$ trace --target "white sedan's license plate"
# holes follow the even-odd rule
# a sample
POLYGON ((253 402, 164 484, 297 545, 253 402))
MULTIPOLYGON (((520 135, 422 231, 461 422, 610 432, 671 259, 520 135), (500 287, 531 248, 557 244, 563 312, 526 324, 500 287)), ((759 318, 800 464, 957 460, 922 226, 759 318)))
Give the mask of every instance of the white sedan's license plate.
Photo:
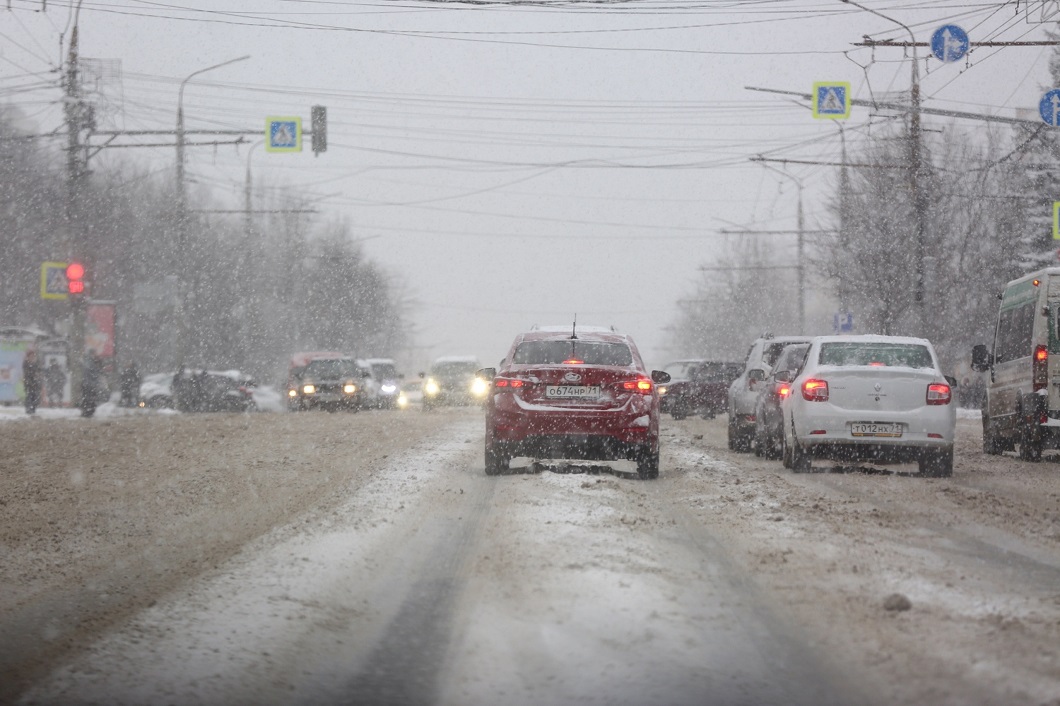
POLYGON ((893 437, 901 437, 903 432, 901 423, 851 423, 851 432, 852 436, 893 437))
POLYGON ((597 399, 600 395, 600 386, 570 385, 550 385, 546 387, 546 397, 550 398, 567 399, 597 399))

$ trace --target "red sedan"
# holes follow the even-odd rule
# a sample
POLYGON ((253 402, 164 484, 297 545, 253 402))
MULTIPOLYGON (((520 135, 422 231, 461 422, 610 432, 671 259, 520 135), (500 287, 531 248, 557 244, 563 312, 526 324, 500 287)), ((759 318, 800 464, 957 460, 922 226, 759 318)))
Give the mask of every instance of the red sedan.
POLYGON ((479 375, 492 382, 486 404, 485 471, 492 476, 508 469, 511 458, 519 456, 550 459, 635 460, 640 478, 657 478, 659 467, 659 400, 656 385, 669 381, 669 375, 662 371, 648 372, 631 337, 608 329, 593 327, 547 327, 518 335, 499 369, 486 368, 479 375))

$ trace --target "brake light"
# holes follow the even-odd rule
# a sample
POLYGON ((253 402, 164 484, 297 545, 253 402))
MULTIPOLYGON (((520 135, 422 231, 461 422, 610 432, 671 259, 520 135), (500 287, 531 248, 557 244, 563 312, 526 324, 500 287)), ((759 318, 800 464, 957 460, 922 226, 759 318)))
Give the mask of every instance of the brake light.
POLYGON ((829 398, 828 384, 826 381, 817 379, 808 379, 802 383, 802 394, 805 400, 812 401, 827 401, 829 398))
POLYGON ((563 364, 569 364, 573 365, 582 364, 585 362, 583 360, 575 359, 568 359, 563 361, 563 364))
POLYGON ((788 384, 783 384, 778 387, 777 393, 780 398, 785 398, 790 394, 791 390, 791 386, 788 384))
POLYGON ((520 379, 514 379, 498 378, 493 381, 494 386, 498 388, 504 388, 508 387, 513 388, 521 388, 525 385, 525 381, 520 379))
POLYGON ((1047 388, 1048 378, 1048 360, 1049 354, 1046 345, 1038 345, 1035 350, 1032 363, 1032 389, 1036 391, 1047 388))
POLYGON ((641 377, 637 379, 623 382, 623 389, 628 390, 635 391, 641 394, 647 394, 651 392, 653 387, 653 383, 650 379, 641 377))
POLYGON ((938 383, 934 383, 927 386, 926 403, 929 405, 945 405, 950 403, 951 399, 951 389, 948 384, 938 383))

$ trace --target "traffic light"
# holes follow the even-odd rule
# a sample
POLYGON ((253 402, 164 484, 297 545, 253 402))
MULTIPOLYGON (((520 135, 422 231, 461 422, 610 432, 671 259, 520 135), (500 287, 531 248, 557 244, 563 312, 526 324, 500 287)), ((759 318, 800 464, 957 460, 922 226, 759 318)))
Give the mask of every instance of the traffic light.
POLYGON ((317 154, 327 150, 327 110, 325 106, 311 106, 311 125, 312 151, 317 154))
POLYGON ((65 272, 67 283, 67 291, 70 296, 77 298, 83 296, 86 292, 86 284, 84 279, 85 273, 85 269, 84 265, 78 262, 72 262, 67 265, 65 272))

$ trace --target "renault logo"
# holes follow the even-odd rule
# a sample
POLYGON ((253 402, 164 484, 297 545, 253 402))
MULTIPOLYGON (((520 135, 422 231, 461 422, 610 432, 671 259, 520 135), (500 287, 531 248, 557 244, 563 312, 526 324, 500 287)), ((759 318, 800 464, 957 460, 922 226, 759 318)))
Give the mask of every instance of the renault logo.
POLYGON ((577 373, 571 372, 565 373, 564 380, 567 382, 575 383, 581 381, 581 375, 577 373))
POLYGON ((877 393, 878 392, 880 391, 882 386, 881 385, 880 383, 877 383, 873 386, 877 393))

